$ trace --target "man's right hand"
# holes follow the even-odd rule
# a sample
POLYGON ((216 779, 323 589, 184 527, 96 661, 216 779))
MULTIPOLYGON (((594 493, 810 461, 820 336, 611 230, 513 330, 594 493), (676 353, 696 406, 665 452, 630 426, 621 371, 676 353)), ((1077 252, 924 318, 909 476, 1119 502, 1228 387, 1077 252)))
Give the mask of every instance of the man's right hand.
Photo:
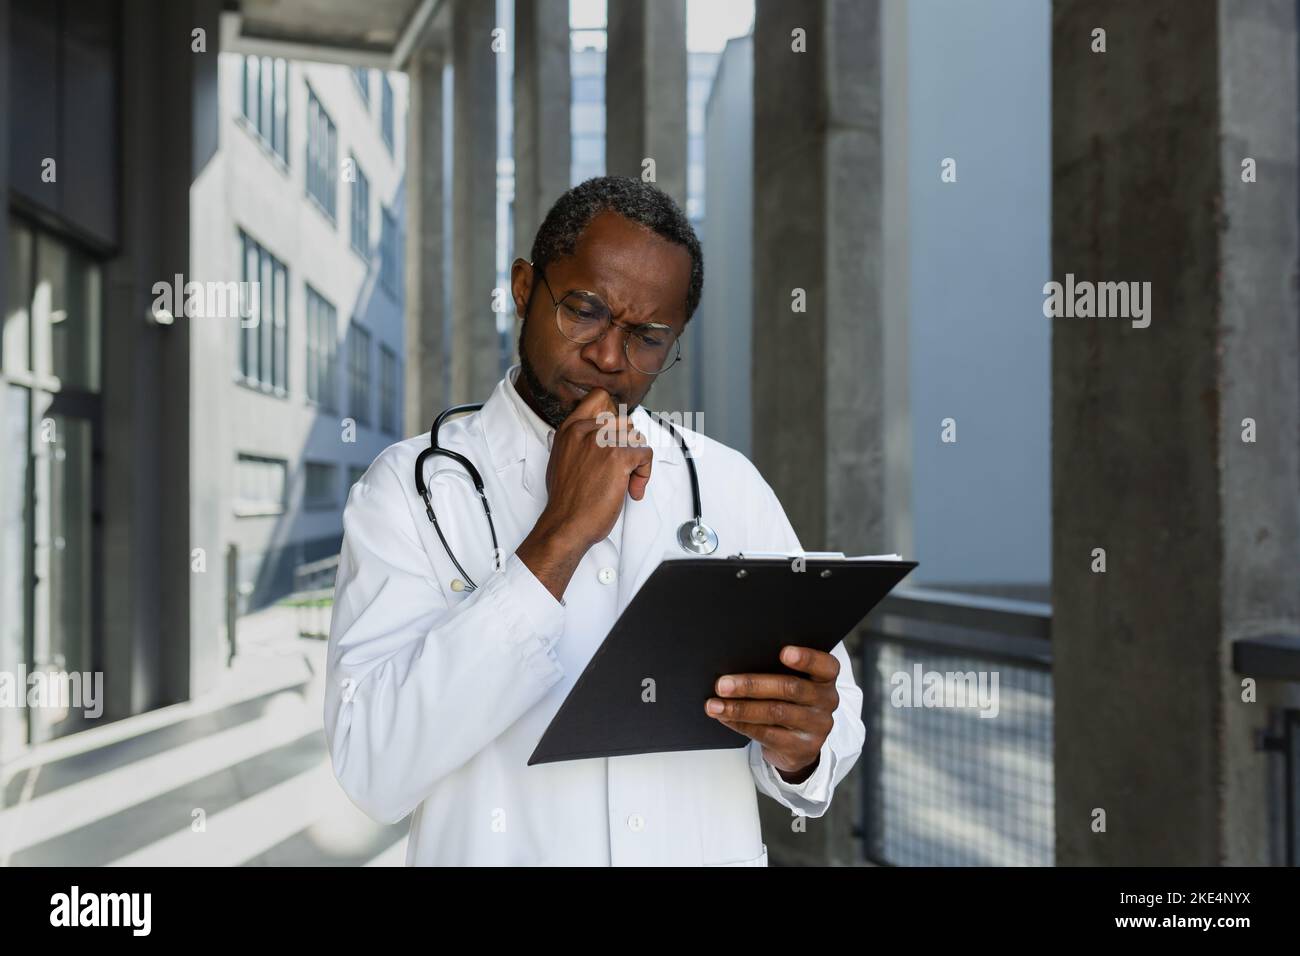
POLYGON ((606 537, 612 529, 623 506, 625 493, 640 501, 650 478, 652 462, 651 450, 625 417, 621 419, 611 397, 605 390, 597 388, 588 393, 556 431, 547 470, 548 502, 542 518, 585 550, 606 537))
POLYGON ((625 493, 641 501, 650 478, 653 455, 645 440, 618 411, 609 394, 602 389, 592 389, 556 431, 547 470, 548 503, 534 528, 516 553, 556 598, 560 599, 575 568, 587 551, 610 533, 623 506, 625 493))

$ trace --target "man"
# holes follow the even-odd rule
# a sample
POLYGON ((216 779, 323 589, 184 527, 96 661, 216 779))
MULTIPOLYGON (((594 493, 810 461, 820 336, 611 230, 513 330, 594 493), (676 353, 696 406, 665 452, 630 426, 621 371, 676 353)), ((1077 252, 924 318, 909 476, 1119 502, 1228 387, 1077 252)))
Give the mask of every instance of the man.
MULTIPOLYGON (((531 260, 512 263, 512 294, 522 322, 519 360, 480 411, 445 423, 439 444, 464 455, 481 474, 501 550, 495 552, 482 505, 460 463, 433 456, 422 466, 438 523, 458 564, 449 557, 414 488, 415 460, 430 441, 423 435, 386 448, 349 494, 329 647, 325 723, 334 772, 351 799, 377 821, 397 822, 413 810, 407 864, 766 865, 755 788, 800 815, 821 816, 862 749, 861 697, 842 644, 831 655, 802 647, 794 634, 781 660, 802 675, 724 675, 701 710, 751 740, 736 749, 650 754, 527 765, 527 759, 576 680, 627 603, 666 552, 679 550, 675 530, 693 511, 685 458, 671 434, 639 406, 659 374, 672 374, 680 335, 698 305, 704 271, 699 243, 679 207, 656 188, 633 179, 604 176, 571 189, 551 208, 534 241, 531 260)), ((800 544, 772 490, 744 456, 690 429, 681 428, 697 465, 705 520, 719 535, 718 558, 742 551, 800 551, 800 544)))

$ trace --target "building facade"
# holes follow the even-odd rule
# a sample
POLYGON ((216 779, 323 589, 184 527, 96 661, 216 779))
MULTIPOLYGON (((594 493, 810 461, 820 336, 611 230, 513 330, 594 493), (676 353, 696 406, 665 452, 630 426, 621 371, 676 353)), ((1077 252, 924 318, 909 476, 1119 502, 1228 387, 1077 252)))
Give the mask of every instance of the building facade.
POLYGON ((381 449, 402 436, 404 165, 406 99, 404 77, 369 69, 224 53, 219 61, 221 146, 196 186, 193 200, 194 274, 202 282, 259 283, 259 308, 212 320, 220 325, 206 382, 195 391, 215 472, 218 537, 238 548, 238 583, 242 611, 260 607, 290 592, 296 567, 337 553, 342 537, 341 515, 348 490, 381 449))

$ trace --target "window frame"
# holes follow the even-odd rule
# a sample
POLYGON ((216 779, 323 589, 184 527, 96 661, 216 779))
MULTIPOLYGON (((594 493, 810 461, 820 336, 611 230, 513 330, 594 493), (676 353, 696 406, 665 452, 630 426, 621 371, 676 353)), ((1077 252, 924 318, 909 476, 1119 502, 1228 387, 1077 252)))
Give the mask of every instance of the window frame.
POLYGON ((337 228, 338 136, 337 127, 323 102, 309 84, 307 88, 307 129, 305 149, 306 174, 305 179, 306 195, 333 227, 337 228))
POLYGON ((305 399, 307 403, 329 413, 336 413, 338 409, 338 336, 337 309, 331 301, 308 282, 304 282, 304 290, 307 337, 305 399))
POLYGON ((348 337, 348 371, 349 381, 347 414, 357 425, 369 427, 373 423, 370 415, 371 355, 372 337, 370 331, 353 318, 348 337))
POLYGON ((351 185, 350 222, 350 246, 367 264, 372 258, 370 238, 371 233, 370 214, 370 182, 354 153, 349 153, 355 174, 355 178, 351 185), (362 223, 364 231, 362 238, 362 246, 358 245, 358 208, 363 212, 362 223))
POLYGON ((287 265, 241 227, 237 227, 241 280, 245 285, 255 280, 260 283, 261 300, 259 304, 257 326, 245 327, 242 320, 235 326, 239 336, 234 377, 236 382, 255 391, 279 398, 287 398, 290 392, 288 361, 289 341, 289 277, 287 265), (250 267, 256 259, 256 279, 250 279, 250 267))

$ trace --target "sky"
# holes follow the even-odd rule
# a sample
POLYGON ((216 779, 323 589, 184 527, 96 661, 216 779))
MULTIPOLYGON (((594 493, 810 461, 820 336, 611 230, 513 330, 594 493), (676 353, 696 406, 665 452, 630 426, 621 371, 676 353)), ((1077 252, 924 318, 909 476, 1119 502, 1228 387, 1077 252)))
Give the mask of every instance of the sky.
MULTIPOLYGON (((751 31, 754 17, 754 0, 687 0, 687 49, 692 52, 721 52, 728 39, 745 35, 751 31)), ((570 25, 572 29, 603 29, 606 23, 606 0, 570 0, 570 25)))

